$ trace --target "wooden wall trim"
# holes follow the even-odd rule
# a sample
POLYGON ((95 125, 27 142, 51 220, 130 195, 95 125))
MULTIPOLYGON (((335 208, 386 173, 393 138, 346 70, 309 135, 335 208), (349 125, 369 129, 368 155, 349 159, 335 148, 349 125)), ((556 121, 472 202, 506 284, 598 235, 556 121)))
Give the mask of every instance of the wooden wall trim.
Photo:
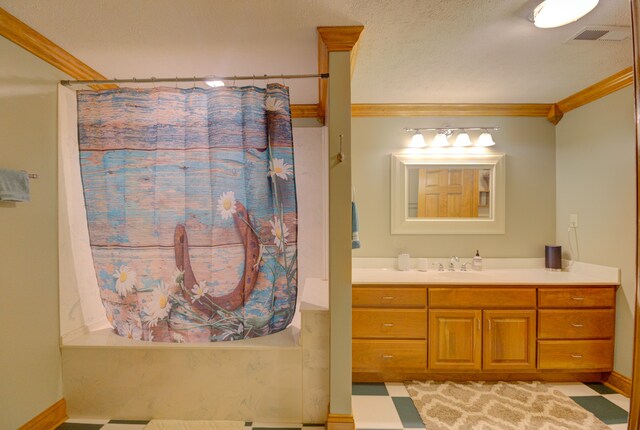
POLYGON ((292 118, 318 118, 318 104, 292 104, 291 107, 291 114, 292 118))
POLYGON ((66 412, 66 402, 64 398, 58 401, 19 428, 18 430, 49 430, 57 428, 61 424, 68 418, 66 412))
MULTIPOLYGON (((0 35, 15 43, 41 59, 75 79, 89 80, 96 79, 107 79, 102 75, 44 36, 0 7, 0 35)), ((94 86, 94 88, 113 88, 118 87, 113 85, 105 85, 101 86, 94 86)))
POLYGON ((355 423, 354 419, 352 415, 338 414, 333 414, 329 413, 327 419, 326 426, 326 430, 355 430, 355 423))
MULTIPOLYGON (((351 69, 351 75, 353 75, 358 49, 358 43, 360 35, 365 27, 362 26, 338 26, 334 27, 317 27, 318 37, 318 73, 327 73, 329 69, 329 52, 346 51, 351 51, 350 63, 351 69)), ((317 112, 318 118, 325 122, 328 90, 328 81, 325 79, 319 79, 319 100, 317 112)))
POLYGON ((404 116, 511 116, 546 117, 551 107, 551 104, 352 104, 352 116, 357 117, 404 116))
POLYGON ((632 384, 631 379, 615 371, 613 371, 605 378, 603 382, 615 390, 628 397, 632 396, 631 395, 631 390, 632 384))
POLYGON ((565 113, 603 97, 621 89, 633 83, 633 68, 629 67, 590 86, 556 103, 561 112, 565 113))

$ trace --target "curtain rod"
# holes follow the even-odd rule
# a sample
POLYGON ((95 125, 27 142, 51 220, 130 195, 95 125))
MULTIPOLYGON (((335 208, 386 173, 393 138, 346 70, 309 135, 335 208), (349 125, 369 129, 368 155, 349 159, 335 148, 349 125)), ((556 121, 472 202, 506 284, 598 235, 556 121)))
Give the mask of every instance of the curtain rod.
POLYGON ((61 85, 70 86, 75 84, 86 85, 110 84, 127 83, 147 83, 170 82, 176 83, 183 82, 203 82, 216 80, 225 81, 248 80, 304 79, 307 78, 316 78, 325 79, 329 78, 329 73, 322 73, 320 74, 315 74, 265 75, 237 76, 229 76, 223 77, 217 76, 213 76, 182 78, 177 77, 171 78, 155 78, 155 77, 140 79, 135 78, 129 79, 85 80, 60 80, 61 85))

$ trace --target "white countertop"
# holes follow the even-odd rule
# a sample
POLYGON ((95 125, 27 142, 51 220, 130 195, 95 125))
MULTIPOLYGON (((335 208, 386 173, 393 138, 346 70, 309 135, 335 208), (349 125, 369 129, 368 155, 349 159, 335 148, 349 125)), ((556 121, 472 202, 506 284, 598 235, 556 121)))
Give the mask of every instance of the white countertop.
MULTIPOLYGON (((544 268, 544 262, 539 259, 488 259, 482 263, 487 268, 481 271, 451 272, 447 271, 441 272, 434 268, 424 272, 414 269, 406 271, 400 271, 391 266, 396 259, 354 259, 352 278, 353 284, 369 284, 378 283, 401 284, 427 284, 439 285, 443 284, 460 285, 539 285, 543 284, 558 285, 620 285, 620 279, 619 268, 595 265, 578 262, 566 262, 569 269, 558 272, 549 271, 544 268)), ((442 259, 429 259, 440 263, 442 259)))

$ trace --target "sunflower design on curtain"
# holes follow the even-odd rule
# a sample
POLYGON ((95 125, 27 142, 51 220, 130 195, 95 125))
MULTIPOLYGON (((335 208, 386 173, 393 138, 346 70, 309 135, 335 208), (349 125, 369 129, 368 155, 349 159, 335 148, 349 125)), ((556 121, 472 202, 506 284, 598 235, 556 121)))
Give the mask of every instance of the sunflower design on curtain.
POLYGON ((161 342, 204 342, 234 340, 262 336, 280 331, 287 327, 294 315, 297 290, 297 212, 292 134, 288 88, 270 83, 265 90, 255 87, 122 89, 78 92, 78 126, 81 169, 92 254, 101 296, 108 318, 117 334, 134 339, 161 342))

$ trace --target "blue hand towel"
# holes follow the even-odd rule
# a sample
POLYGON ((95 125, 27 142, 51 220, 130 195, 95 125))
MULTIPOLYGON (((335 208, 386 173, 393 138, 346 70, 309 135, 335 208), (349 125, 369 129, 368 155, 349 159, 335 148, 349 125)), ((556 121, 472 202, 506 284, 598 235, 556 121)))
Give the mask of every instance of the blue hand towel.
POLYGON ((357 249, 361 247, 359 236, 359 225, 357 209, 355 204, 352 200, 352 249, 357 249))
POLYGON ((5 169, 0 169, 0 200, 5 201, 25 202, 30 201, 29 180, 28 172, 5 169))

